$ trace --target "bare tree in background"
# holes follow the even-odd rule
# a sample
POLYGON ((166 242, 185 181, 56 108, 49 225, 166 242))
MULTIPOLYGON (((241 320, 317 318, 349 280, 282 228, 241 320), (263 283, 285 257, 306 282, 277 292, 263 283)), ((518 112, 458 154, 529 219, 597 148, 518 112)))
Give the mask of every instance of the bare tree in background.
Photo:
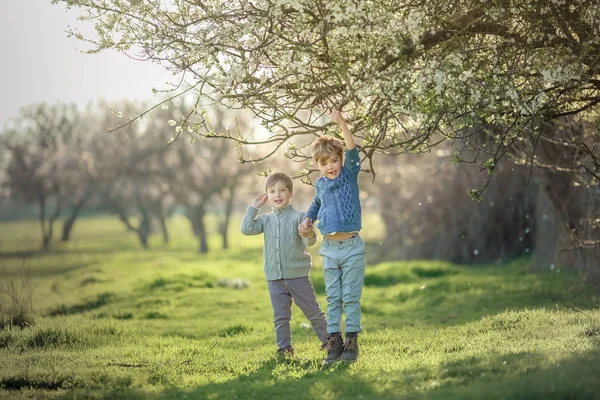
POLYGON ((13 126, 0 137, 1 143, 8 154, 7 177, 6 185, 12 196, 37 203, 42 239, 42 248, 47 251, 53 238, 54 222, 59 218, 64 204, 64 190, 65 182, 63 178, 65 157, 73 140, 80 116, 74 104, 57 103, 53 105, 43 103, 21 109, 19 116, 13 120, 13 126))
POLYGON ((206 140, 199 140, 191 144, 179 141, 169 147, 170 152, 166 157, 167 165, 167 171, 170 175, 169 186, 178 203, 185 207, 185 214, 191 224, 192 230, 199 242, 198 250, 202 253, 208 252, 208 234, 205 222, 205 218, 212 201, 221 190, 224 182, 220 175, 219 168, 224 167, 221 163, 226 162, 230 147, 226 142, 210 142, 206 140))
POLYGON ((232 147, 229 143, 222 141, 217 142, 201 139, 191 143, 177 141, 169 147, 170 153, 166 155, 167 171, 170 175, 169 186, 178 203, 185 207, 185 215, 189 219, 194 235, 198 238, 199 244, 198 250, 202 253, 208 252, 208 235, 205 220, 208 210, 212 207, 217 195, 221 192, 227 183, 226 172, 231 162, 232 147))
POLYGON ((0 131, 0 208, 3 208, 10 200, 11 190, 10 192, 9 181, 7 171, 8 164, 9 160, 9 153, 6 147, 3 142, 4 140, 2 137, 3 133, 0 131))
POLYGON ((145 106, 135 102, 123 101, 115 104, 99 104, 101 118, 97 123, 103 132, 98 132, 95 143, 96 149, 96 164, 101 176, 105 203, 111 212, 117 215, 126 228, 135 233, 144 248, 148 248, 148 239, 154 229, 153 219, 157 220, 164 242, 168 242, 169 236, 165 220, 168 214, 168 208, 173 205, 166 181, 168 175, 165 171, 161 158, 165 145, 159 140, 162 136, 151 120, 146 120, 139 124, 113 132, 108 132, 107 128, 114 126, 126 115, 133 115, 145 106))
MULTIPOLYGON (((180 133, 181 127, 175 124, 175 119, 189 113, 190 105, 183 102, 170 101, 163 106, 163 120, 155 119, 155 129, 163 135, 165 143, 169 143, 162 154, 164 171, 168 176, 167 180, 170 190, 177 202, 185 207, 185 214, 191 224, 193 233, 199 240, 199 252, 203 253, 208 252, 208 235, 205 218, 209 210, 219 210, 220 218, 218 226, 224 248, 228 247, 227 232, 240 179, 250 170, 238 162, 236 151, 232 143, 225 141, 216 141, 192 135, 192 132, 186 132, 190 140, 173 140, 180 133)), ((210 119, 211 128, 216 132, 224 133, 229 130, 245 131, 249 129, 249 123, 239 112, 236 118, 222 107, 211 107, 202 118, 210 119)))
MULTIPOLYGON (((218 194, 219 212, 218 230, 222 238, 222 248, 225 249, 229 248, 228 235, 229 226, 235 203, 244 179, 247 175, 252 173, 252 169, 250 164, 243 164, 236 161, 232 161, 237 154, 231 146, 229 153, 229 157, 230 161, 222 165, 225 169, 222 174, 223 186, 218 194)), ((216 122, 216 125, 212 127, 216 132, 226 132, 229 125, 238 131, 247 135, 251 128, 247 115, 238 113, 236 118, 227 118, 232 114, 223 107, 215 107, 212 109, 214 114, 213 118, 216 122)))
POLYGON ((81 118, 74 132, 72 140, 68 144, 68 148, 59 161, 59 165, 63 187, 62 193, 64 206, 64 214, 61 240, 65 242, 70 240, 74 225, 81 212, 99 188, 101 171, 97 169, 98 159, 102 145, 99 135, 103 135, 102 129, 98 122, 99 117, 98 110, 88 109, 81 113, 81 118))

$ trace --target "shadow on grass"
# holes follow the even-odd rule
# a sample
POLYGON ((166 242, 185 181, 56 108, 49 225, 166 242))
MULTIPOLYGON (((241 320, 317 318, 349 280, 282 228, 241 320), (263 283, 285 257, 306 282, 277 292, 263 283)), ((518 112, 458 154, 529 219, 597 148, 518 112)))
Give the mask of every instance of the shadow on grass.
MULTIPOLYGON (((447 326, 478 320, 487 315, 494 315, 510 310, 537 309, 541 308, 567 310, 570 306, 582 311, 596 308, 593 291, 584 291, 590 285, 574 274, 532 270, 527 259, 515 262, 494 266, 461 266, 439 261, 416 261, 388 262, 374 266, 367 264, 361 307, 366 322, 370 319, 376 325, 380 323, 390 327, 417 324, 447 326), (581 291, 580 297, 569 300, 581 291)), ((322 295, 326 291, 322 273, 313 273, 311 280, 317 294, 322 295)))
MULTIPOLYGON (((92 249, 76 247, 71 248, 65 247, 60 247, 58 248, 52 248, 46 251, 40 250, 20 250, 0 252, 0 259, 5 258, 10 258, 27 259, 39 257, 54 256, 59 256, 78 255, 82 254, 89 255, 94 255, 98 254, 107 255, 112 255, 113 253, 117 253, 129 251, 136 251, 136 248, 112 248, 108 247, 102 248, 90 248, 92 249)), ((141 247, 139 251, 145 251, 141 247)))
MULTIPOLYGON (((557 309, 566 310, 565 302, 575 294, 579 292, 586 283, 565 280, 558 285, 552 286, 548 277, 538 275, 534 278, 540 280, 536 283, 525 282, 526 278, 522 278, 524 282, 519 282, 517 276, 504 277, 497 271, 488 269, 484 271, 478 271, 477 276, 473 276, 473 282, 466 282, 470 276, 465 279, 455 280, 440 278, 424 280, 422 286, 400 292, 397 296, 397 301, 396 305, 407 321, 424 321, 438 325, 458 324, 479 319, 487 315, 494 315, 510 310, 539 309, 557 309)), ((581 309, 592 309, 590 300, 582 297, 572 304, 581 309)), ((375 309, 371 303, 370 308, 375 309)))
POLYGON ((108 304, 110 300, 114 299, 114 294, 110 292, 106 292, 98 295, 95 299, 87 301, 82 303, 69 306, 62 305, 51 311, 47 314, 50 316, 67 315, 78 314, 97 309, 103 306, 108 304))
POLYGON ((561 361, 545 367, 538 367, 542 361, 541 355, 530 353, 521 353, 504 355, 490 359, 471 358, 456 362, 447 363, 440 366, 440 377, 456 377, 455 384, 443 386, 438 389, 425 394, 422 398, 431 400, 436 399, 479 399, 483 398, 498 399, 528 399, 532 400, 571 399, 590 399, 597 398, 600 390, 600 382, 597 378, 597 366, 600 361, 600 350, 591 350, 574 357, 561 361))
MULTIPOLYGON (((370 384, 363 382, 348 370, 352 367, 348 364, 338 363, 329 367, 323 367, 320 360, 312 360, 296 358, 282 362, 278 362, 274 359, 266 360, 251 372, 233 379, 218 383, 209 383, 203 386, 185 388, 175 387, 170 387, 159 393, 144 392, 139 390, 119 388, 101 393, 95 391, 94 398, 117 399, 210 399, 304 399, 321 398, 322 393, 335 393, 335 398, 357 398, 357 393, 368 399, 377 397, 370 384), (293 375, 302 375, 303 378, 291 377, 293 375)), ((64 399, 71 398, 80 391, 76 390, 59 398, 64 399)), ((156 374, 148 378, 148 384, 158 383, 156 374)), ((161 379, 163 384, 170 381, 169 375, 162 375, 161 379)))
POLYGON ((19 250, 15 251, 0 252, 0 258, 18 258, 25 259, 44 256, 48 254, 47 252, 40 250, 19 250))
MULTIPOLYGON (((351 399, 396 399, 407 400, 416 398, 429 400, 442 399, 528 399, 532 400, 587 399, 599 398, 600 384, 596 370, 600 357, 599 350, 591 350, 575 357, 541 367, 547 358, 535 353, 522 353, 482 358, 472 357, 462 360, 429 367, 423 366, 406 370, 360 375, 360 361, 356 369, 351 365, 340 363, 330 367, 322 367, 317 360, 296 359, 279 364, 273 359, 264 361, 250 372, 229 380, 195 387, 176 387, 177 372, 161 375, 158 371, 148 377, 148 385, 165 384, 171 387, 159 392, 142 390, 117 385, 94 390, 93 397, 99 399, 248 399, 323 399, 328 398, 351 399)), ((13 391, 28 387, 44 389, 56 388, 57 382, 26 382, 23 377, 0 380, 0 386, 13 391)), ((85 389, 74 389, 57 398, 65 399, 83 397, 92 393, 85 389)), ((187 368, 187 374, 202 373, 203 365, 187 368)))
POLYGON ((191 247, 172 246, 166 247, 164 245, 154 246, 145 249, 140 246, 133 245, 121 246, 109 246, 107 247, 95 247, 91 248, 83 247, 68 247, 54 248, 47 251, 26 249, 28 250, 0 251, 0 259, 7 258, 27 259, 40 257, 53 256, 64 256, 85 254, 90 256, 97 255, 103 255, 110 256, 116 254, 122 254, 133 253, 154 257, 156 253, 168 254, 173 253, 181 256, 188 260, 192 260, 208 258, 226 258, 234 261, 255 262, 262 264, 263 251, 261 247, 244 248, 238 249, 232 248, 225 250, 215 247, 210 249, 208 253, 202 253, 195 251, 193 246, 191 247))
POLYGON ((54 248, 47 251, 35 250, 21 250, 0 252, 0 259, 5 258, 27 259, 39 257, 40 258, 50 256, 61 256, 82 255, 91 256, 98 255, 111 256, 115 254, 130 253, 149 254, 147 255, 153 256, 153 252, 157 251, 164 252, 179 252, 183 249, 167 249, 159 247, 145 249, 141 247, 131 246, 123 247, 109 246, 103 247, 96 247, 92 248, 80 247, 71 247, 54 248))
POLYGON ((290 361, 279 363, 274 360, 263 361, 253 372, 222 383, 211 383, 203 386, 187 389, 168 389, 161 395, 165 397, 180 398, 186 395, 190 398, 238 398, 273 399, 303 399, 321 398, 324 393, 335 393, 335 399, 357 398, 358 392, 365 398, 376 398, 376 393, 372 390, 371 385, 362 381, 349 371, 351 365, 339 363, 329 367, 321 367, 321 360, 304 360, 296 358, 290 361), (302 375, 300 379, 290 377, 295 375, 302 375))
MULTIPOLYGON (((43 269, 35 268, 27 268, 26 273, 27 277, 38 278, 43 278, 62 275, 71 272, 92 266, 97 263, 93 262, 91 263, 80 263, 72 265, 67 266, 55 267, 47 267, 43 269)), ((15 268, 11 269, 2 271, 2 277, 16 277, 20 276, 24 271, 20 268, 15 268)))

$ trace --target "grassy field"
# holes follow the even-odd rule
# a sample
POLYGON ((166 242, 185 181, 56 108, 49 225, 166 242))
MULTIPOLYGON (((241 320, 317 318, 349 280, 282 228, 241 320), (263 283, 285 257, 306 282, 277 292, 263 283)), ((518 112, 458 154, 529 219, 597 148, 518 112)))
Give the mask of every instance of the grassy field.
MULTIPOLYGON (((158 236, 152 239, 150 249, 142 250, 131 233, 127 233, 115 218, 92 218, 79 221, 71 243, 58 245, 48 254, 40 255, 38 227, 35 222, 0 223, 0 280, 21 283, 19 271, 26 270, 31 283, 36 314, 33 326, 0 330, 0 398, 152 399, 384 399, 587 399, 600 398, 600 314, 598 294, 591 289, 566 302, 590 285, 563 269, 532 265, 528 258, 501 265, 461 266, 435 261, 368 263, 362 305, 364 334, 360 335, 361 355, 358 364, 322 367, 324 354, 301 312, 294 307, 292 323, 296 358, 277 363, 271 309, 262 269, 262 236, 244 237, 237 232, 238 217, 231 229, 231 250, 219 250, 219 236, 210 237, 211 253, 201 256, 185 219, 174 219, 170 224, 172 243, 163 246, 158 236)), ((375 258, 382 233, 376 218, 367 218, 365 236, 371 256, 375 258)), ((322 268, 314 247, 312 280, 321 303, 325 308, 322 268)))

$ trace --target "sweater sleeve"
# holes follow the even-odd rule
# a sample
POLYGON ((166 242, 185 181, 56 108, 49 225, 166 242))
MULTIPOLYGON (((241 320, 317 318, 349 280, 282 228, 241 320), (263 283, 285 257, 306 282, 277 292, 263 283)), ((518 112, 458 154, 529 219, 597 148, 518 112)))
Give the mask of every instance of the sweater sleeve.
POLYGON ((345 154, 344 169, 348 170, 352 175, 358 175, 360 168, 360 158, 357 146, 351 150, 346 150, 345 154))
POLYGON ((309 208, 306 214, 306 217, 312 218, 311 219, 313 223, 316 221, 319 210, 320 210, 321 202, 319 197, 316 193, 312 203, 309 208))
POLYGON ((264 224, 262 216, 256 217, 259 210, 251 206, 248 206, 245 214, 242 220, 241 227, 241 233, 245 235, 257 235, 264 232, 264 224))
POLYGON ((315 244, 316 244, 318 236, 316 230, 313 230, 314 234, 314 237, 312 238, 304 237, 302 238, 305 246, 308 247, 312 246, 315 244))

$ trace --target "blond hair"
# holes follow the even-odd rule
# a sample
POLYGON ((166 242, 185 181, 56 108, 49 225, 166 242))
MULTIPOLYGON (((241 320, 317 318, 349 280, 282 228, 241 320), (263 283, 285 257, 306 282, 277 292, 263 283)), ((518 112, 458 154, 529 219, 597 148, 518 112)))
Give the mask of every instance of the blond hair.
POLYGON ((320 136, 312 142, 311 147, 312 152, 315 163, 323 162, 331 157, 336 156, 343 158, 344 148, 343 142, 339 139, 331 136, 320 136))
POLYGON ((293 182, 289 175, 283 172, 274 172, 267 176, 265 186, 265 191, 267 191, 277 183, 282 181, 286 186, 290 192, 293 192, 293 182))

